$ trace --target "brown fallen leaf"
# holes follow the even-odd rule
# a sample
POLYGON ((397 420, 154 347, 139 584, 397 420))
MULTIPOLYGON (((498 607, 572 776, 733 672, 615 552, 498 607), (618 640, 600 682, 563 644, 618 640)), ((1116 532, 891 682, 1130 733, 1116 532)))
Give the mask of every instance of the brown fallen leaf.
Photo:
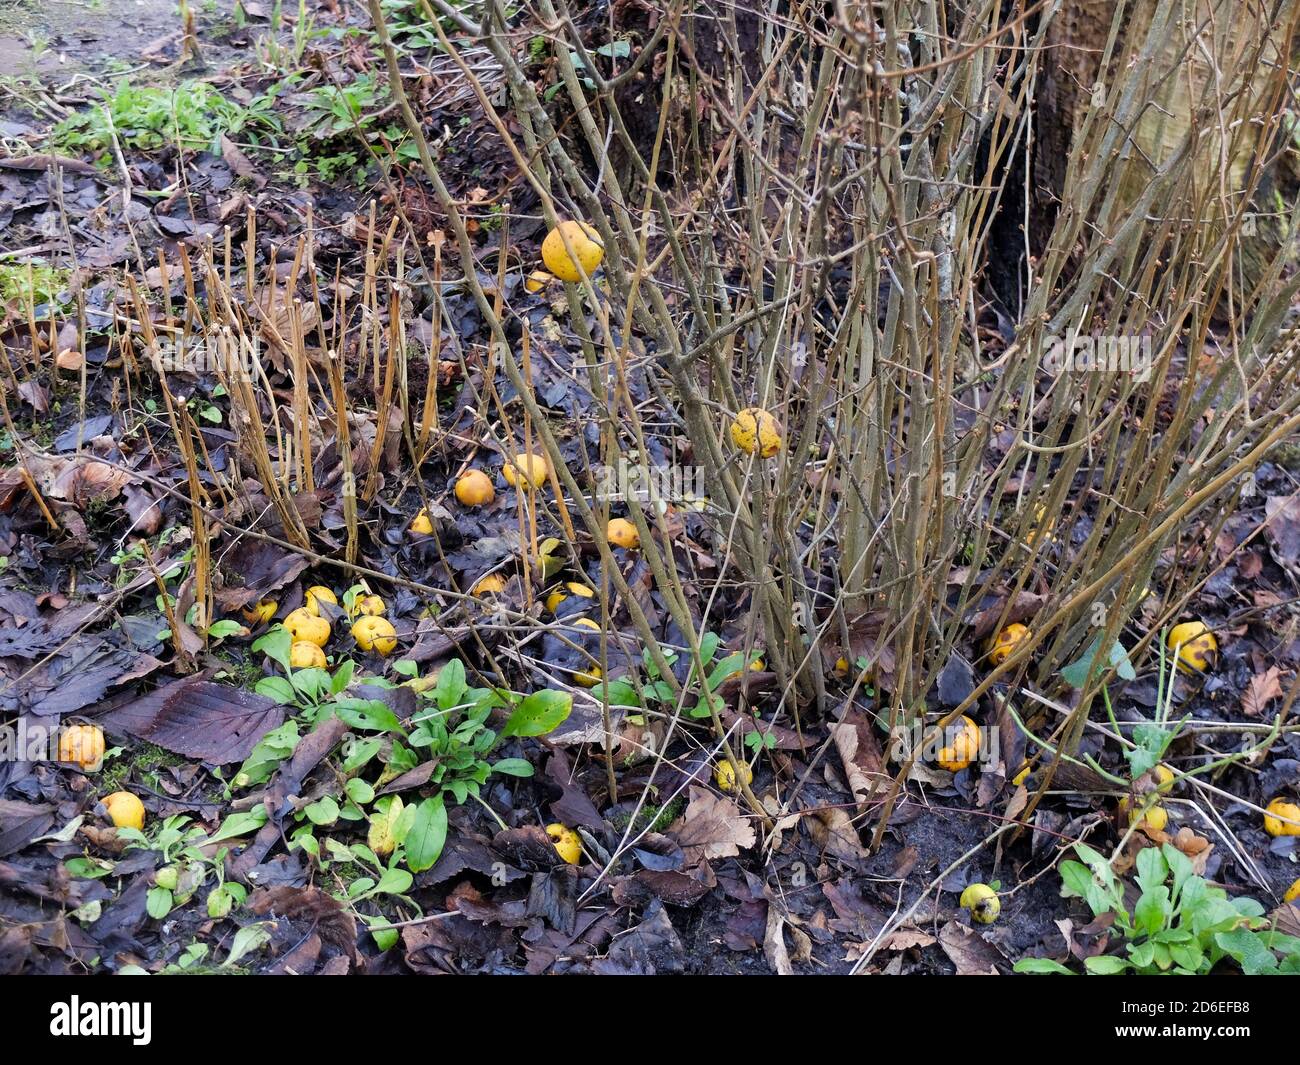
POLYGON ((690 786, 690 800, 680 825, 673 834, 685 853, 689 864, 695 864, 701 860, 734 856, 755 845, 756 835, 753 826, 734 801, 697 786, 690 786))
POLYGON ((842 808, 835 807, 827 809, 818 809, 805 821, 815 842, 825 853, 842 861, 853 863, 864 859, 867 855, 849 813, 842 808))
POLYGON ((887 778, 884 773, 882 753, 873 729, 866 716, 855 708, 849 708, 839 723, 831 726, 830 733, 845 770, 846 778, 860 813, 877 789, 887 778))
POLYGON ((1000 950, 969 927, 953 919, 940 929, 938 939, 939 945, 956 967, 958 975, 999 975, 998 963, 1006 964, 1007 960, 1000 950))
POLYGON ((1264 715, 1268 703, 1276 698, 1281 698, 1283 694, 1280 678, 1280 667, 1273 666, 1263 673, 1252 676, 1242 696, 1242 710, 1249 717, 1260 717, 1264 715))

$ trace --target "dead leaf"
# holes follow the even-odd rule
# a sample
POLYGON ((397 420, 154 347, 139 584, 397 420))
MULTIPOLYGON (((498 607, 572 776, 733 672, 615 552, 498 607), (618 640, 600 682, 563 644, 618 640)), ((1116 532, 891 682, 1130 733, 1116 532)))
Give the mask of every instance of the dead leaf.
POLYGON ((940 929, 938 943, 956 967, 958 975, 999 975, 998 963, 1006 964, 1007 960, 1002 952, 969 927, 952 919, 940 929))
POLYGON ((1265 673, 1253 675, 1242 695, 1242 710, 1248 717, 1262 717, 1269 701, 1284 695, 1280 681, 1280 667, 1272 666, 1265 673))
POLYGON ((691 786, 689 803, 679 828, 672 834, 685 853, 689 864, 694 864, 701 860, 734 856, 756 844, 756 836, 753 826, 734 801, 697 786, 691 786))

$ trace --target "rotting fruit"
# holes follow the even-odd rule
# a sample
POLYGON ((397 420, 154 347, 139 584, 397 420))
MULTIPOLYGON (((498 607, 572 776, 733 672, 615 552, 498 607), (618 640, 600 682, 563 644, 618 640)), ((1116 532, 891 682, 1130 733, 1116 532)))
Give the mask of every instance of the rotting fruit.
POLYGON ((545 830, 562 860, 569 864, 577 865, 581 858, 581 840, 577 833, 563 824, 556 822, 546 826, 545 830))
POLYGON ((327 667, 327 660, 323 649, 315 643, 304 640, 292 642, 290 653, 290 668, 299 669, 312 667, 323 668, 327 667))
POLYGON ((434 530, 432 522, 425 508, 421 508, 409 525, 409 532, 414 535, 427 536, 432 534, 434 530))
POLYGON ((472 469, 462 474, 456 481, 454 493, 458 501, 466 507, 476 507, 490 504, 495 498, 495 490, 490 477, 482 470, 472 469))
POLYGON ((639 532, 633 523, 624 518, 615 518, 608 521, 606 534, 610 544, 616 547, 628 549, 634 549, 639 548, 640 544, 639 532))
POLYGON ((731 423, 730 434, 734 444, 741 450, 749 454, 757 454, 764 458, 772 458, 782 449, 782 432, 780 423, 772 413, 759 407, 741 409, 731 423))
POLYGON ((1167 647, 1178 655, 1178 668, 1183 671, 1205 672, 1213 667, 1218 651, 1217 641, 1213 634, 1203 622, 1198 620, 1175 625, 1170 631, 1167 638, 1167 647))
POLYGON ((294 642, 307 642, 322 648, 328 641, 331 633, 331 627, 327 619, 313 615, 307 608, 303 607, 294 610, 284 619, 283 626, 290 634, 294 642))
POLYGON ((950 772, 957 772, 968 767, 978 754, 980 739, 979 726, 968 716, 962 715, 959 722, 961 730, 950 745, 943 748, 937 753, 937 760, 940 767, 950 772))
POLYGON ((334 606, 338 606, 338 600, 333 590, 325 586, 312 586, 306 590, 304 608, 314 616, 324 616, 321 607, 321 603, 328 603, 334 606))
POLYGON ((396 631, 392 623, 385 618, 372 615, 368 615, 359 618, 352 626, 352 636, 361 650, 367 652, 373 651, 385 657, 392 653, 397 644, 396 631))
POLYGON ((263 599, 241 611, 241 615, 248 624, 252 625, 265 624, 273 618, 278 608, 276 601, 271 599, 263 599))
POLYGON ((590 277, 603 261, 604 251, 597 231, 588 224, 572 220, 562 222, 548 233, 543 242, 541 250, 543 262, 550 273, 561 280, 570 283, 578 282, 582 275, 578 269, 579 263, 583 271, 590 277), (573 250, 573 256, 565 246, 565 239, 573 250))
POLYGON ((540 488, 546 481, 548 468, 546 460, 543 456, 533 453, 520 453, 505 462, 503 473, 508 484, 512 487, 518 487, 521 480, 535 489, 540 488))
POLYGON ((545 604, 550 613, 555 613, 563 602, 569 597, 567 592, 582 598, 594 598, 594 590, 587 586, 578 582, 567 582, 563 587, 552 590, 547 596, 545 604))
POLYGON ((366 594, 355 597, 349 616, 354 619, 363 616, 383 616, 386 612, 386 605, 380 596, 372 594, 366 594))
POLYGON ((116 828, 127 828, 142 830, 145 817, 145 809, 140 799, 130 792, 118 791, 102 799, 108 817, 116 828))
POLYGON ((483 596, 491 594, 500 594, 505 590, 506 584, 505 578, 500 574, 495 573, 484 576, 471 588, 471 594, 475 596, 483 596))
POLYGON ((989 644, 988 653, 988 658, 991 665, 996 666, 1000 665, 1012 655, 1021 642, 1030 636, 1030 630, 1022 623, 1012 623, 1000 631, 989 644))
MULTIPOLYGON (((730 792, 738 790, 736 769, 730 761, 724 760, 717 764, 714 773, 714 780, 719 789, 724 792, 730 792)), ((753 783, 753 772, 749 764, 740 760, 737 764, 740 770, 739 779, 747 787, 753 783)))
POLYGON ((1265 831, 1271 836, 1275 837, 1300 835, 1300 804, 1289 802, 1280 797, 1276 797, 1267 804, 1264 820, 1265 831), (1291 825, 1286 821, 1297 822, 1291 825))
POLYGON ((527 293, 535 295, 541 293, 549 283, 555 280, 554 276, 546 271, 540 270, 534 270, 524 280, 524 288, 527 293))
POLYGON ((961 908, 969 910, 972 921, 982 924, 990 924, 997 920, 1000 913, 1000 900, 996 892, 988 884, 976 883, 967 886, 961 894, 959 901, 961 908))
POLYGON ((62 731, 59 737, 57 749, 59 762, 75 764, 84 770, 97 770, 102 761, 105 750, 105 742, 102 730, 96 725, 73 725, 62 731))

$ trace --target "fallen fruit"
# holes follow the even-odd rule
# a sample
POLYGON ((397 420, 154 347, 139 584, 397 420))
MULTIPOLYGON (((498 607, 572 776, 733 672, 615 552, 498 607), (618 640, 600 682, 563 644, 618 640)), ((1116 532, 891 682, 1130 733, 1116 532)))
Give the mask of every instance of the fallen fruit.
POLYGON ((1178 668, 1183 671, 1205 672, 1213 667, 1218 651, 1217 641, 1213 634, 1202 621, 1183 622, 1173 627, 1168 634, 1167 643, 1168 648, 1176 653, 1178 660, 1178 668))
POLYGON ((594 590, 578 582, 567 582, 562 589, 558 588, 550 592, 545 601, 545 605, 550 612, 555 613, 562 602, 569 598, 565 593, 566 588, 569 593, 584 598, 594 598, 594 590))
POLYGON ((415 535, 425 536, 432 535, 434 528, 426 509, 422 507, 410 524, 409 528, 409 532, 415 535))
POLYGON ((503 473, 508 484, 516 488, 521 480, 535 489, 540 487, 546 482, 548 466, 545 457, 534 453, 519 453, 505 463, 503 473))
POLYGON ((1264 820, 1265 831, 1271 836, 1275 837, 1300 835, 1300 804, 1288 802, 1278 796, 1267 805, 1264 820), (1296 822, 1291 825, 1286 821, 1296 822))
POLYGON ((304 640, 292 642, 290 654, 290 668, 299 669, 312 667, 319 668, 326 668, 327 660, 323 649, 315 643, 304 640))
POLYGON ((279 606, 273 599, 264 599, 241 611, 242 618, 251 625, 262 624, 270 621, 274 616, 279 606))
POLYGON ((101 764, 105 750, 105 742, 102 730, 96 725, 73 725, 62 731, 59 737, 57 750, 59 762, 77 764, 82 770, 97 770, 101 764))
POLYGON ((960 897, 959 903, 961 908, 969 910, 972 921, 982 924, 990 924, 997 920, 1000 913, 1000 900, 996 892, 987 884, 975 883, 966 887, 960 897))
POLYGON ((599 633, 600 627, 593 619, 585 618, 578 618, 572 621, 572 626, 586 628, 599 633))
POLYGON ((989 644, 988 651, 988 657, 991 665, 998 666, 1012 655, 1021 642, 1030 636, 1030 631, 1024 624, 1014 623, 1009 625, 998 633, 989 644))
POLYGON ((1152 771, 1157 781, 1157 790, 1163 794, 1167 794, 1172 790, 1176 778, 1175 774, 1171 768, 1162 763, 1156 765, 1152 771))
POLYGON ((366 594, 355 597, 349 615, 353 619, 362 616, 381 616, 386 613, 386 606, 382 598, 373 594, 366 594))
POLYGON ((107 796, 103 801, 108 817, 115 827, 142 830, 145 817, 145 809, 140 799, 128 791, 118 791, 107 796))
POLYGON ((331 633, 331 627, 327 619, 313 615, 307 608, 303 607, 290 612, 283 622, 283 626, 290 634, 294 642, 307 642, 322 648, 328 641, 331 633))
POLYGON ((530 294, 537 294, 543 291, 549 283, 555 280, 554 275, 542 270, 534 270, 524 280, 524 290, 530 294))
POLYGON ((1287 889, 1282 900, 1287 903, 1291 903, 1300 899, 1300 877, 1287 889))
POLYGON ((1130 810, 1130 805, 1127 798, 1122 798, 1118 804, 1119 813, 1124 816, 1128 824, 1136 827, 1148 834, 1163 832, 1167 826, 1169 818, 1167 810, 1159 805, 1154 805, 1146 810, 1145 816, 1139 819, 1137 810, 1130 810))
MULTIPOLYGON (((714 772, 714 780, 720 790, 724 792, 731 792, 737 790, 737 778, 736 769, 730 761, 725 760, 718 763, 714 772)), ((740 774, 740 779, 746 787, 751 785, 753 780, 753 772, 748 763, 742 761, 738 763, 740 774)))
POLYGON ((980 739, 979 726, 969 717, 963 714, 959 721, 961 730, 953 740, 952 744, 941 749, 936 756, 940 767, 950 772, 957 772, 968 767, 978 754, 980 739))
POLYGON ((159 869, 155 872, 155 885, 170 891, 175 889, 179 881, 179 871, 176 866, 166 866, 159 869))
POLYGON ((587 667, 585 670, 575 671, 573 675, 574 682, 586 688, 593 688, 601 681, 603 674, 599 666, 593 664, 587 667))
POLYGON ((490 477, 481 470, 473 469, 467 471, 459 477, 455 485, 454 494, 461 504, 468 507, 475 507, 490 504, 495 499, 495 490, 490 477))
POLYGON ((572 220, 562 222, 548 233, 542 244, 541 253, 544 264, 551 274, 565 282, 577 282, 582 278, 578 266, 590 277, 603 261, 604 250, 597 231, 588 224, 572 220), (565 246, 565 239, 573 250, 573 256, 565 246))
POLYGON ((556 822, 546 826, 546 832, 561 859, 569 864, 578 864, 581 858, 581 840, 577 833, 561 823, 556 822))
POLYGON ((626 519, 620 518, 614 518, 607 523, 607 538, 613 546, 628 549, 637 549, 640 545, 639 533, 635 525, 626 519))
POLYGON ((339 601, 333 590, 325 586, 312 586, 305 591, 305 609, 314 616, 322 616, 321 603, 325 602, 337 606, 339 601))
POLYGON ((367 652, 373 651, 385 657, 392 653, 397 644, 396 631, 392 623, 385 618, 372 615, 368 615, 359 618, 352 626, 352 636, 361 650, 367 652))
POLYGON ((499 594, 505 590, 506 582, 503 576, 499 574, 488 574, 479 580, 471 589, 471 595, 482 596, 492 594, 499 594))
POLYGON ((763 458, 774 457, 782 448, 782 431, 780 423, 770 412, 758 407, 752 407, 741 410, 731 423, 730 434, 735 445, 741 450, 749 454, 758 454, 763 458))

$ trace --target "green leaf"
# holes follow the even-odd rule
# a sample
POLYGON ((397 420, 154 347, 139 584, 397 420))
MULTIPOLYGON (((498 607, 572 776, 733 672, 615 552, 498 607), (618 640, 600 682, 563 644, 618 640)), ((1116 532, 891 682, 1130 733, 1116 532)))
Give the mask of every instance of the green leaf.
POLYGON ((153 887, 148 891, 146 899, 146 910, 149 916, 157 920, 163 919, 171 911, 173 904, 173 896, 170 890, 160 887, 153 887))
POLYGON ((1162 885, 1143 892, 1134 910, 1134 918, 1137 928, 1149 935, 1153 935, 1164 927, 1171 910, 1168 889, 1162 885))
POLYGON ((516 736, 534 737, 548 734, 566 720, 571 712, 573 700, 572 694, 548 689, 543 689, 526 697, 509 717, 501 733, 501 737, 516 736))
POLYGON ((1117 975, 1130 968, 1130 963, 1126 960, 1112 955, 1100 955, 1085 959, 1085 966, 1092 975, 1117 975))
POLYGON ((433 691, 434 697, 440 709, 449 710, 459 705, 467 689, 464 664, 458 659, 453 659, 441 668, 433 691))
POLYGON ((352 727, 401 734, 405 734, 395 713, 384 703, 378 700, 342 699, 334 704, 334 712, 339 718, 352 727))
POLYGON ((1014 971, 1018 973, 1068 975, 1076 975, 1072 970, 1054 960, 1042 958, 1028 958, 1017 962, 1014 967, 1014 971))
POLYGON ((254 652, 262 652, 282 667, 286 673, 290 671, 290 654, 292 642, 292 635, 281 625, 277 624, 256 640, 251 647, 254 652))
POLYGON ((338 820, 339 808, 336 800, 329 796, 324 796, 318 801, 307 806, 303 811, 308 818, 313 823, 320 826, 330 826, 338 820))
POLYGON ((636 688, 631 684, 622 680, 613 680, 607 683, 598 684, 590 690, 593 697, 598 701, 608 701, 609 705, 613 706, 636 707, 640 706, 640 700, 636 688))
POLYGON ((232 942, 230 953, 220 967, 224 968, 233 967, 247 954, 260 948, 270 941, 271 937, 265 922, 246 926, 237 932, 232 942))
POLYGON ((375 794, 373 786, 361 778, 355 777, 348 780, 345 785, 345 792, 351 800, 359 805, 367 804, 373 800, 375 794))
POLYGON ((388 894, 403 894, 409 891, 413 885, 413 878, 411 873, 405 869, 397 868, 389 868, 383 874, 375 889, 377 893, 388 894))
POLYGON ((492 765, 492 771, 498 773, 511 776, 524 778, 533 776, 534 769, 531 763, 524 759, 518 758, 506 758, 498 761, 492 765))
POLYGON ((269 698, 280 704, 292 704, 296 701, 297 693, 291 683, 285 677, 274 676, 265 677, 258 681, 254 688, 255 692, 264 697, 269 698))
POLYGON ((446 808, 441 796, 425 799, 417 808, 416 818, 406 839, 406 857, 408 868, 417 873, 427 870, 436 863, 441 854, 445 844, 448 823, 446 808))
POLYGON ((1086 687, 1090 679, 1094 678, 1108 667, 1114 667, 1119 677, 1127 682, 1136 679, 1136 673, 1128 657, 1127 651, 1118 640, 1112 642, 1104 662, 1101 653, 1102 633, 1097 633, 1079 658, 1061 670, 1061 678, 1072 687, 1079 689, 1086 687))
POLYGON ((204 845, 241 837, 256 831, 266 823, 268 816, 264 805, 259 805, 247 811, 235 813, 227 817, 217 831, 210 837, 204 841, 204 845))
POLYGON ((1275 971, 1278 966, 1277 959, 1256 934, 1245 929, 1238 929, 1230 932, 1221 932, 1215 935, 1215 943, 1226 953, 1237 961, 1245 975, 1261 975, 1275 971))
POLYGON ((245 632, 245 626, 232 619, 220 619, 208 627, 207 634, 210 638, 219 640, 245 632))

